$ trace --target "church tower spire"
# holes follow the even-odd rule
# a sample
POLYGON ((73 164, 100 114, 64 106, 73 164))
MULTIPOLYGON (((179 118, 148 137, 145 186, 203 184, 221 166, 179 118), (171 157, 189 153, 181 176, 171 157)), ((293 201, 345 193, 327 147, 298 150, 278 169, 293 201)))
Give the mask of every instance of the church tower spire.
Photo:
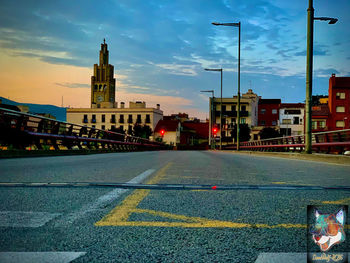
POLYGON ((109 64, 109 54, 108 47, 104 38, 101 45, 101 49, 99 53, 99 65, 94 63, 94 73, 91 79, 91 108, 115 108, 115 83, 116 81, 114 77, 114 66, 109 64))

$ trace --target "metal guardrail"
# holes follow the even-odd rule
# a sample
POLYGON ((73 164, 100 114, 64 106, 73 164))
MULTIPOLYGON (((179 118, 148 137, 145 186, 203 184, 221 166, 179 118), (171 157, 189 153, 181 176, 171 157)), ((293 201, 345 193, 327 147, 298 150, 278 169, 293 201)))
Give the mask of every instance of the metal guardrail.
MULTIPOLYGON (((293 136, 282 137, 260 140, 245 142, 240 143, 240 148, 246 150, 258 151, 293 152, 298 151, 300 152, 304 150, 305 146, 305 135, 299 135, 293 136)), ((340 154, 346 151, 350 151, 350 129, 345 129, 343 130, 331 131, 315 133, 312 134, 312 147, 313 151, 317 152, 330 153, 338 153, 340 154)), ((236 145, 228 145, 222 147, 225 149, 236 149, 236 145)))
POLYGON ((3 108, 0 108, 0 145, 2 149, 10 146, 16 149, 51 149, 55 150, 78 149, 91 149, 95 150, 102 149, 108 149, 121 151, 156 150, 168 148, 164 143, 156 142, 141 138, 128 135, 81 125, 65 122, 37 115, 25 113, 3 108))

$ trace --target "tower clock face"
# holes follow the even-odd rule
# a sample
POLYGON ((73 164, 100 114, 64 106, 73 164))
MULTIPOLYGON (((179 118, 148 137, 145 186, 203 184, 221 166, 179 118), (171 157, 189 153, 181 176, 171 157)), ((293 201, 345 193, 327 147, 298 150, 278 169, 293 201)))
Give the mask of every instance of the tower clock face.
POLYGON ((97 102, 102 102, 103 100, 103 96, 99 95, 97 98, 97 102))

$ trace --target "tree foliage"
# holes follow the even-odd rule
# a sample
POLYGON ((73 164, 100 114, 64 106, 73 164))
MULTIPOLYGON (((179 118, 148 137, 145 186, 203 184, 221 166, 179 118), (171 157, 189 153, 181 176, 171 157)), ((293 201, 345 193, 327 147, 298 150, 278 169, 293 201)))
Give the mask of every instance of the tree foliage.
POLYGON ((149 136, 151 136, 153 132, 151 128, 147 125, 144 125, 142 126, 138 124, 135 124, 133 128, 133 136, 137 137, 146 138, 144 139, 149 139, 149 136))
POLYGON ((279 137, 281 136, 279 132, 275 129, 270 127, 266 127, 264 128, 259 132, 260 138, 261 139, 266 139, 279 137))
MULTIPOLYGON (((250 135, 250 129, 248 125, 249 124, 240 124, 240 142, 249 141, 251 136, 250 135)), ((231 138, 233 138, 236 143, 237 139, 237 125, 235 125, 233 130, 231 132, 231 138)))

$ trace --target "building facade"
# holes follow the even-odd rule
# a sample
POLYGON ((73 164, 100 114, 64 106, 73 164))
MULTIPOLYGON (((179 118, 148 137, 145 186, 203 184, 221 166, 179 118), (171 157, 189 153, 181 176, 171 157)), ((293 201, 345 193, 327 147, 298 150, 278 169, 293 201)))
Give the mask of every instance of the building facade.
POLYGON ((258 110, 258 126, 269 127, 277 127, 277 126, 279 122, 279 112, 281 101, 281 99, 259 99, 258 110))
MULTIPOLYGON (((231 132, 234 128, 237 121, 237 101, 238 97, 234 96, 233 98, 222 98, 222 108, 220 108, 221 98, 210 98, 209 103, 210 115, 209 122, 219 129, 220 127, 220 111, 222 111, 222 132, 218 131, 218 136, 222 136, 223 138, 227 138, 231 137, 231 132)), ((240 124, 248 124, 249 127, 257 125, 258 121, 258 105, 259 99, 258 95, 254 93, 250 88, 246 94, 242 94, 240 101, 240 124)), ((209 137, 211 137, 212 130, 210 128, 209 133, 209 137)))
POLYGON ((280 131, 281 135, 286 136, 292 136, 304 134, 304 122, 305 104, 301 103, 282 103, 280 107, 279 122, 280 131))
POLYGON ((328 126, 329 130, 335 130, 346 129, 350 128, 350 77, 337 77, 333 73, 332 76, 329 80, 329 94, 328 103, 330 115, 328 126))
POLYGON ((123 101, 120 108, 96 108, 92 109, 86 108, 77 108, 67 109, 67 122, 72 123, 89 126, 104 130, 120 129, 131 135, 134 124, 145 125, 150 127, 153 132, 159 120, 163 119, 163 112, 158 104, 156 108, 147 108, 145 102, 129 102, 129 108, 125 108, 123 101))

